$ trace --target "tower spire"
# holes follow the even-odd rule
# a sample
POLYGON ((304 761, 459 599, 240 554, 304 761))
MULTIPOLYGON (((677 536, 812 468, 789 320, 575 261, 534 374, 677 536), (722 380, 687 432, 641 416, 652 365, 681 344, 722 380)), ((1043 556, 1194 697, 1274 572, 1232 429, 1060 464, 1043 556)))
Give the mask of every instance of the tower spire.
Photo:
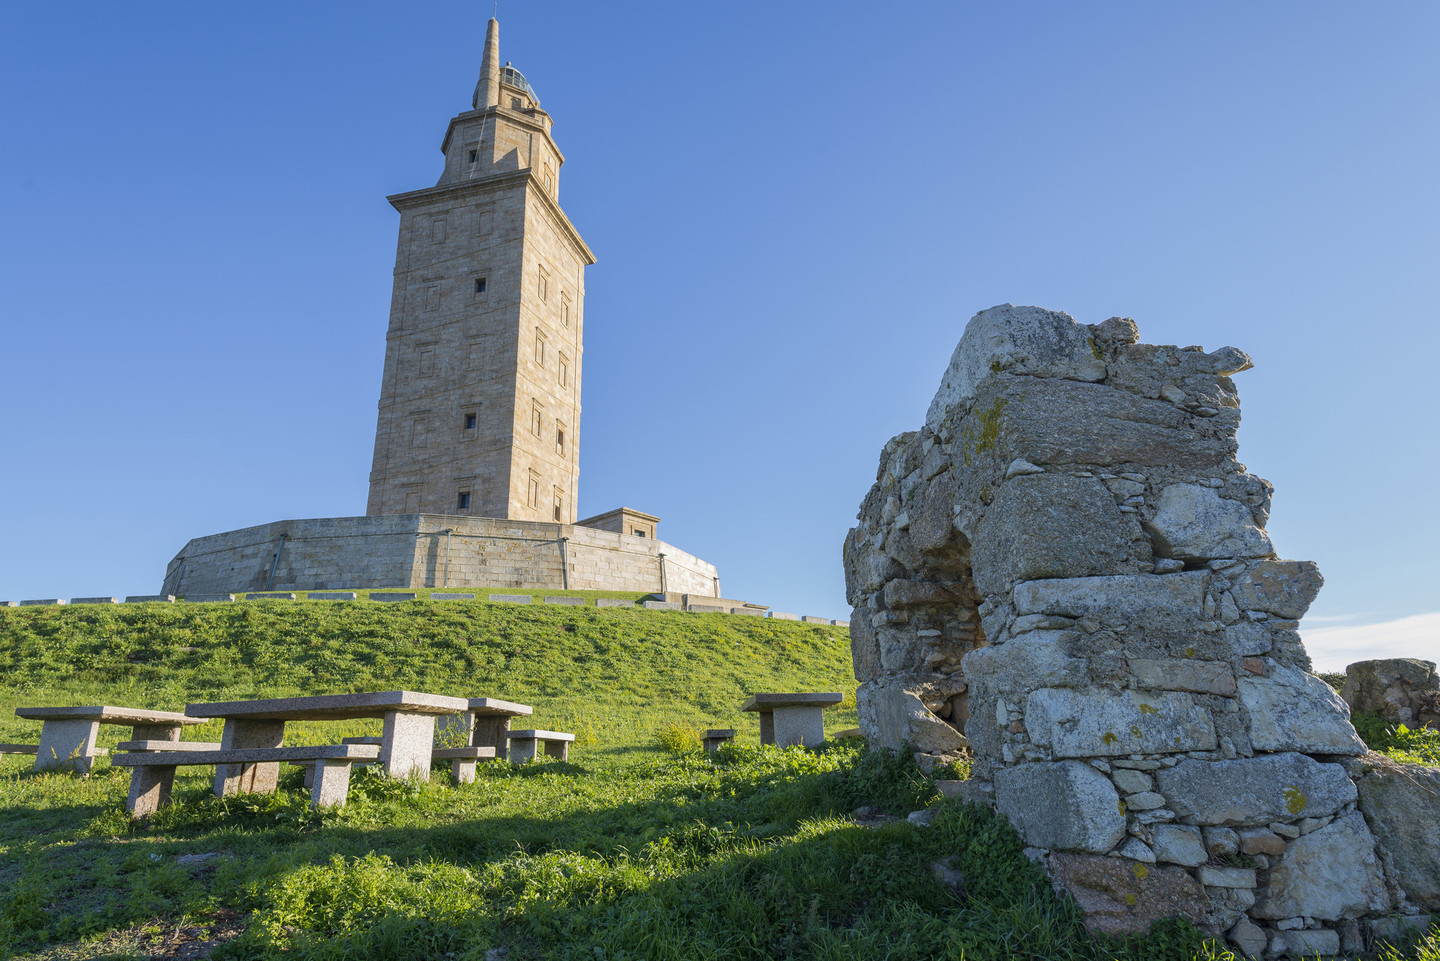
POLYGON ((479 79, 472 100, 473 109, 482 109, 499 104, 499 88, 500 66, 498 50, 498 20, 493 17, 488 21, 479 79))

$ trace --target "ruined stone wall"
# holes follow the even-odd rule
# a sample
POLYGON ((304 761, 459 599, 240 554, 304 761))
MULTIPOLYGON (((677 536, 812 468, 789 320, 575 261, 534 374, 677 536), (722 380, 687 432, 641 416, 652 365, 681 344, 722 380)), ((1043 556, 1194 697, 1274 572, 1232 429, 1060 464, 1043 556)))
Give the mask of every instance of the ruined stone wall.
POLYGON ((1345 762, 1365 753, 1342 699, 1310 671, 1296 627, 1323 582, 1313 562, 1280 560, 1265 531, 1273 487, 1235 461, 1239 406, 1231 375, 1252 366, 1241 350, 1141 345, 1134 322, 1119 318, 1084 326, 1063 313, 1005 305, 978 314, 967 326, 921 429, 888 441, 844 552, 861 728, 873 746, 913 749, 928 763, 973 750, 969 797, 997 805, 1100 930, 1143 930, 1153 919, 1179 912, 1249 952, 1338 950, 1351 920, 1410 906, 1393 877, 1387 879, 1345 762))

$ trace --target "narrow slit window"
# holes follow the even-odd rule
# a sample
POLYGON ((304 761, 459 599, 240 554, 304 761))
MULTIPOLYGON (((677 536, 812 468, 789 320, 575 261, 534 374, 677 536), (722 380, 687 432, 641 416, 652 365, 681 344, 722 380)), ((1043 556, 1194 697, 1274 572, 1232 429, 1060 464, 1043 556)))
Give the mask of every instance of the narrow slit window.
POLYGON ((470 164, 475 164, 478 159, 478 150, 472 148, 468 153, 468 160, 470 164))
POLYGON ((457 499, 457 508, 461 510, 469 509, 471 496, 469 491, 459 491, 457 499))
POLYGON ((563 455, 565 452, 565 430, 563 425, 559 425, 557 428, 557 438, 556 440, 557 452, 563 455))
POLYGON ((487 280, 483 277, 479 277, 474 279, 474 293, 478 295, 486 292, 487 286, 487 280))
POLYGON ((464 429, 469 430, 475 429, 477 424, 477 415, 473 413, 467 413, 464 418, 464 429))

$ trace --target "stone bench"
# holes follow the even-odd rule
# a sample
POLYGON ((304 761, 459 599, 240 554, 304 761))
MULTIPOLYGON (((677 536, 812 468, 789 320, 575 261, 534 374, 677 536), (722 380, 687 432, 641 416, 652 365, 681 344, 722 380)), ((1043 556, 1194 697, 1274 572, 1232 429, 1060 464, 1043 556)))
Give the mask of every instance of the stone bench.
MULTIPOLYGON (((496 756, 496 748, 485 746, 471 746, 454 748, 434 748, 431 755, 432 759, 449 760, 452 775, 458 783, 474 783, 476 766, 478 760, 493 760, 496 756)), ((352 736, 341 739, 343 745, 381 745, 383 738, 376 736, 352 736)), ((294 766, 304 767, 305 771, 304 785, 308 788, 312 788, 315 769, 317 762, 313 760, 291 761, 294 766)))
POLYGON ((182 713, 99 705, 65 707, 22 707, 15 710, 16 716, 43 722, 34 770, 68 769, 87 774, 93 766, 94 758, 108 753, 95 747, 99 724, 122 724, 131 726, 131 740, 146 740, 178 741, 183 726, 204 723, 204 719, 190 717, 182 713))
POLYGON ((496 748, 472 746, 453 748, 435 748, 432 753, 432 758, 450 761, 452 775, 457 783, 473 783, 475 779, 477 762, 481 760, 493 760, 496 756, 496 748))
POLYGON ((310 760, 317 773, 311 785, 311 807, 340 806, 346 802, 352 764, 378 760, 380 746, 365 744, 343 744, 306 747, 251 748, 221 750, 148 750, 116 755, 112 760, 113 766, 133 768, 126 808, 134 818, 145 818, 169 803, 176 767, 181 766, 269 763, 310 760))
POLYGON ((736 729, 708 729, 703 739, 703 744, 706 751, 713 754, 718 748, 724 744, 732 742, 736 736, 736 729))
POLYGON ((510 760, 517 764, 532 762, 537 758, 537 748, 541 749, 546 756, 568 761, 568 745, 576 739, 574 734, 541 730, 521 730, 508 732, 510 760))
POLYGON ((0 743, 0 757, 9 754, 35 756, 38 752, 38 745, 10 743, 0 743))
POLYGON ((799 744, 808 747, 816 747, 824 742, 823 709, 841 703, 844 697, 840 692, 827 693, 763 693, 752 695, 742 705, 741 710, 758 712, 760 716, 760 737, 762 745, 775 745, 786 747, 799 744))

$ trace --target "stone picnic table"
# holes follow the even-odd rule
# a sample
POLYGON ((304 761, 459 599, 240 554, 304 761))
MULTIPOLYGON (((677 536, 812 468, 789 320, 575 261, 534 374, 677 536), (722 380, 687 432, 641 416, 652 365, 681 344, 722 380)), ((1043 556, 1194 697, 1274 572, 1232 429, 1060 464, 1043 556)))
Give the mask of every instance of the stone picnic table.
MULTIPOLYGON (((292 721, 319 721, 376 718, 384 719, 377 760, 391 777, 429 777, 436 717, 471 711, 469 699, 401 690, 395 691, 188 704, 186 714, 197 719, 224 718, 221 750, 274 749, 283 746, 285 723, 292 721)), ((249 792, 267 793, 275 790, 281 758, 250 763, 217 763, 213 791, 218 796, 249 792)))
POLYGON ((751 696, 742 704, 741 710, 758 712, 760 716, 760 739, 762 745, 772 744, 784 747, 798 744, 807 747, 816 747, 824 742, 823 709, 841 703, 844 695, 837 692, 821 693, 758 693, 751 696))
MULTIPOLYGON (((108 752, 94 747, 99 724, 119 724, 132 726, 131 740, 178 741, 183 727, 203 723, 204 719, 189 716, 185 713, 100 705, 64 707, 22 707, 15 710, 17 717, 42 721, 40 741, 36 751, 34 770, 70 769, 87 774, 93 766, 94 758, 108 752)), ((13 749, 19 745, 6 745, 13 749)))
MULTIPOLYGON (((533 715, 533 706, 486 697, 477 697, 466 700, 467 707, 461 712, 458 721, 461 731, 467 735, 467 744, 472 747, 490 747, 495 749, 495 759, 502 760, 508 759, 508 743, 511 721, 513 717, 533 715)), ((450 725, 441 720, 442 730, 450 725)))

